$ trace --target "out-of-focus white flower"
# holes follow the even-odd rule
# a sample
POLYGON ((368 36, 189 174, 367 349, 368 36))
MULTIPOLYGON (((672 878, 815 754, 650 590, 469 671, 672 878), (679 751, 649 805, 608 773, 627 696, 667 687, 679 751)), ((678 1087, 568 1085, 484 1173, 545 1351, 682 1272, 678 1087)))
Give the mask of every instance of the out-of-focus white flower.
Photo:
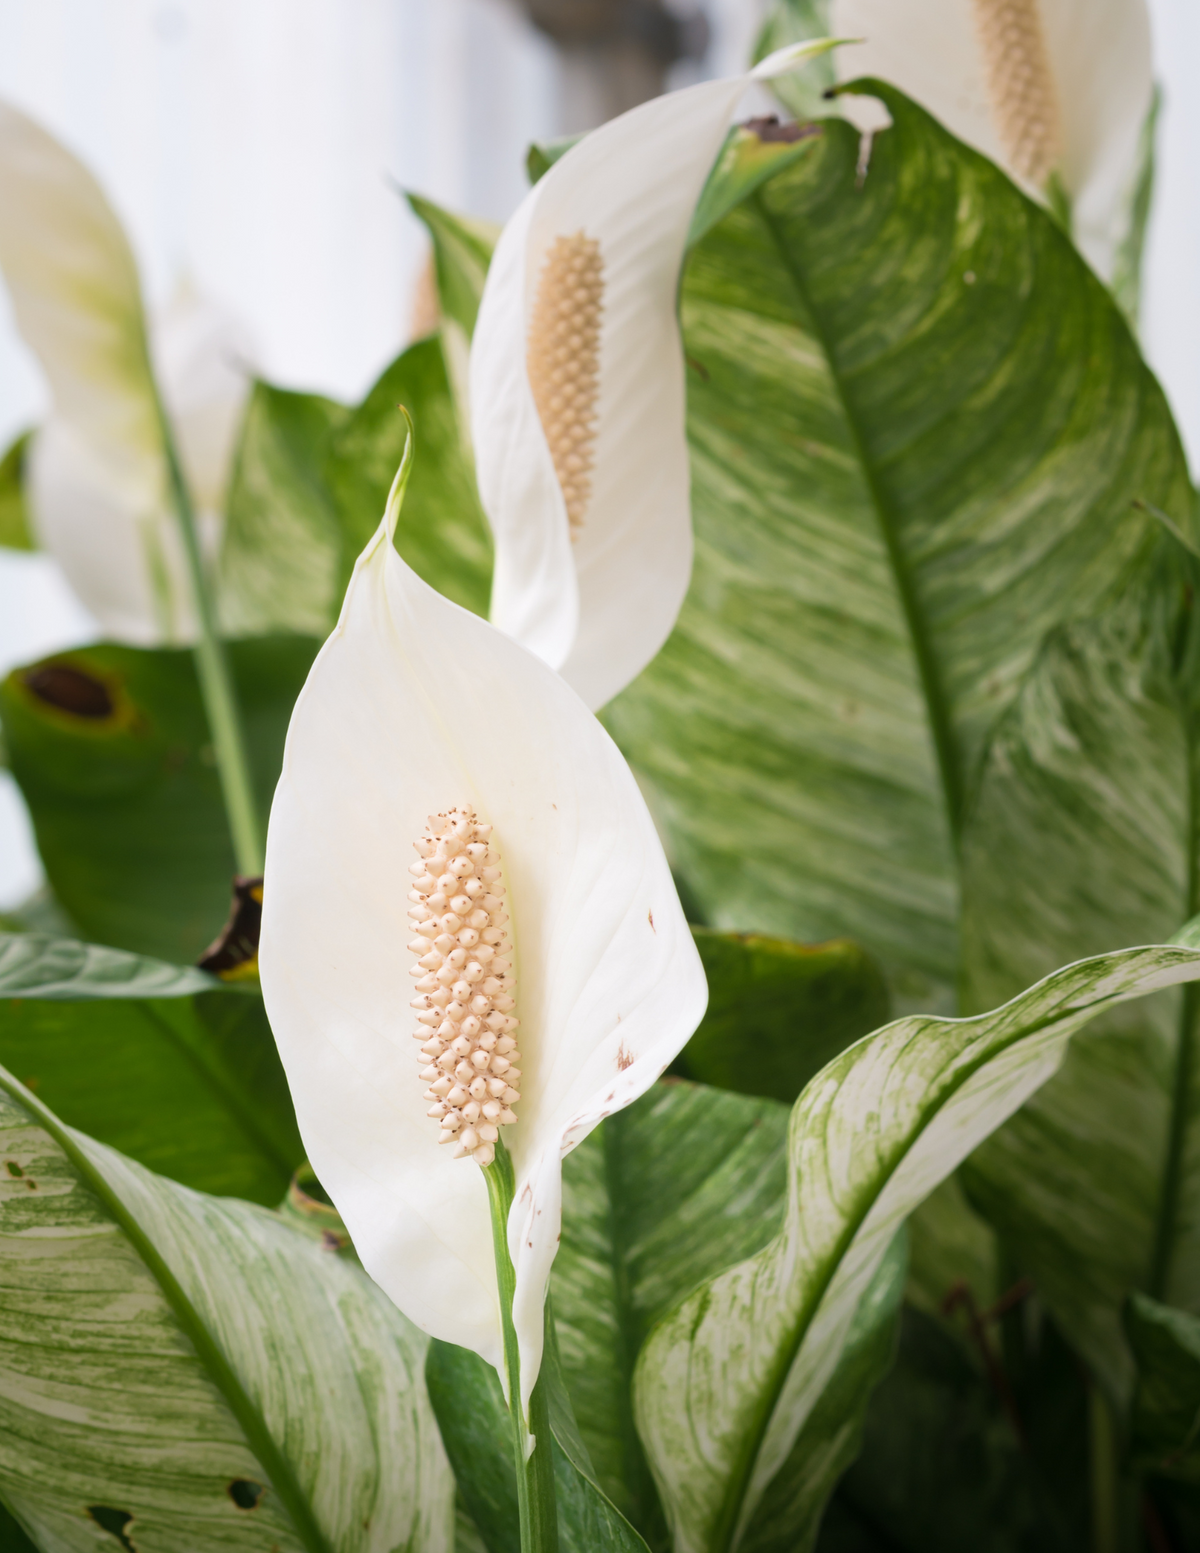
MULTIPOLYGON (((1132 198, 1140 171, 1142 131, 1153 100, 1150 25, 1144 0, 829 0, 831 27, 866 41, 837 60, 839 77, 875 76, 893 83, 928 109, 955 134, 997 162, 1028 189, 1046 194, 1053 179, 1069 203, 1074 240, 1103 279, 1112 279, 1120 247, 1130 230, 1132 198)), ((863 129, 875 129, 888 122, 882 108, 868 99, 842 99, 849 117, 863 129)))
POLYGON ((740 97, 753 79, 768 79, 829 48, 830 39, 780 49, 745 76, 697 85, 641 105, 590 134, 559 160, 530 192, 500 236, 483 294, 471 352, 470 405, 480 492, 497 541, 491 616, 494 623, 558 670, 593 709, 608 701, 654 657, 674 624, 689 582, 692 558, 683 356, 677 316, 677 284, 692 214, 740 97))
POLYGON ((541 1363, 544 1293, 560 1235, 562 1159, 603 1117, 631 1102, 655 1080, 697 1025, 707 999, 703 973, 649 814, 625 761, 587 708, 560 678, 524 648, 430 589, 402 561, 391 545, 409 454, 379 530, 357 563, 337 628, 319 655, 294 711, 269 828, 260 963, 263 992, 293 1094, 309 1159, 345 1220, 366 1268, 410 1319, 435 1336, 475 1350, 503 1373, 502 1325, 484 1174, 502 1126, 517 1178, 507 1237, 516 1275, 513 1318, 521 1352, 521 1393, 526 1406, 541 1363))
POLYGON ((49 133, 13 107, 0 103, 0 263, 20 333, 39 359, 52 393, 51 411, 30 446, 29 504, 38 541, 59 561, 79 598, 111 638, 139 645, 191 643, 197 635, 191 586, 171 495, 162 417, 165 413, 195 505, 202 546, 212 556, 219 542, 225 487, 248 382, 242 333, 229 316, 184 287, 147 331, 137 269, 123 230, 91 173, 49 133))

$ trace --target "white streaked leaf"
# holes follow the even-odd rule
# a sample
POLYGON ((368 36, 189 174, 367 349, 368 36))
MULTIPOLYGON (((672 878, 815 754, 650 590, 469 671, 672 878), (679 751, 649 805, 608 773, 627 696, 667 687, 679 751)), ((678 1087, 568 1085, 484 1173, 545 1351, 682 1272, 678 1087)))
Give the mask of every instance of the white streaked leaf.
MULTIPOLYGON (((1127 999, 1200 977, 1200 952, 1172 945, 1122 951, 1065 967, 995 1012, 962 1021, 913 1016, 888 1026, 851 1047, 811 1081, 793 1110, 789 1141, 791 1173, 784 1229, 763 1252, 705 1284, 651 1332, 634 1375, 638 1424, 673 1528, 676 1553, 717 1553, 757 1545, 767 1519, 780 1538, 778 1481, 839 1362, 857 1308, 899 1226, 918 1203, 1057 1069, 1070 1037, 1098 1013, 1127 999)), ((812 1503, 800 1498, 790 1529, 791 1541, 771 1545, 808 1548, 815 1533, 812 1503)))
POLYGON ((0 1495, 41 1547, 65 1553, 92 1553, 102 1529, 125 1534, 127 1545, 176 1553, 223 1548, 269 1553, 391 1553, 399 1546, 451 1553, 454 1489, 422 1381, 425 1342, 359 1271, 259 1207, 195 1193, 157 1176, 62 1124, 4 1070, 0 1070, 0 1248, 5 1288, 0 1333, 0 1495))

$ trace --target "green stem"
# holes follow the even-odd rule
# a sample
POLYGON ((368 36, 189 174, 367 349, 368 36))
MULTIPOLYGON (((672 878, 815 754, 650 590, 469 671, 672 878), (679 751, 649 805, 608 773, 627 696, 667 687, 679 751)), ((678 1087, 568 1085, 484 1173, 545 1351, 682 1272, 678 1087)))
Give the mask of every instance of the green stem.
POLYGON ((198 677, 205 708, 232 841, 237 873, 254 878, 263 873, 263 855, 258 816, 234 687, 219 632, 200 547, 194 509, 167 416, 160 405, 160 420, 171 488, 188 567, 199 638, 194 649, 198 677))
POLYGON ((1089 1419, 1092 1520, 1092 1553, 1120 1553, 1120 1536, 1118 1490, 1117 1444, 1112 1417, 1106 1399, 1098 1386, 1093 1383, 1089 1395, 1089 1419))
POLYGON ((483 1168, 488 1188, 503 1328, 506 1375, 518 1495, 521 1553, 558 1553, 557 1517, 547 1391, 540 1375, 531 1397, 528 1429, 522 1415, 519 1352, 512 1316, 515 1275, 507 1244, 507 1222, 516 1186, 512 1163, 502 1140, 497 1140, 494 1164, 483 1168), (534 1448, 529 1452, 531 1434, 534 1448))

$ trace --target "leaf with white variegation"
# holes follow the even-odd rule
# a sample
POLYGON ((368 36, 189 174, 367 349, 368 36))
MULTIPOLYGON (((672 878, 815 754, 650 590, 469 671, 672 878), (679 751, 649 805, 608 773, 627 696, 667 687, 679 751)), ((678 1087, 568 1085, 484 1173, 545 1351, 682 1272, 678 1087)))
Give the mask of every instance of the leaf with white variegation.
POLYGON ((421 1378, 426 1342, 363 1274, 261 1208, 189 1192, 61 1124, 35 1097, 0 1068, 0 1244, 6 1295, 0 1318, 0 1497, 39 1546, 61 1553, 92 1553, 103 1530, 125 1538, 124 1546, 256 1550, 280 1553, 392 1553, 398 1546, 451 1553, 454 1489, 421 1378))
MULTIPOLYGON (((1131 942, 1169 938, 1197 910, 1196 741, 1200 726, 1195 699, 1200 633, 1181 584, 1179 614, 1158 619, 1125 612, 1065 631, 1051 641, 992 745, 964 839, 964 994, 969 1008, 989 1007, 1062 962, 1131 942)), ((1114 1400, 1128 1400, 1134 1373, 1120 1314, 1127 1296, 1135 1290, 1200 1315, 1200 1178, 1200 1102, 1195 1077, 1196 1005, 1190 990, 1119 1008, 1070 1053, 1057 1077, 971 1160, 967 1168, 971 1193, 1114 1400)))
POLYGON ((859 178, 859 138, 845 121, 829 120, 796 161, 740 204, 694 248, 682 289, 696 550, 691 585, 675 630, 656 660, 603 716, 638 773, 684 886, 710 925, 811 940, 847 935, 885 962, 899 993, 947 1008, 957 975, 959 911, 956 843, 983 749, 1052 628, 1145 588, 1169 539, 1133 499, 1154 502, 1192 533, 1190 486, 1178 434, 1118 309, 1049 216, 895 89, 871 85, 887 102, 894 126, 875 137, 866 181, 859 178))
POLYGON ((781 1480, 796 1467, 806 1424, 823 1400, 861 1301, 900 1225, 920 1201, 1056 1070, 1070 1037, 1098 1013, 1127 999, 1200 977, 1200 951, 1168 945, 1122 951, 1064 968, 993 1013, 962 1021, 913 1016, 896 1022, 851 1047, 812 1080, 793 1109, 789 1140, 791 1174, 786 1218, 779 1236, 756 1256, 702 1286, 655 1329, 641 1352, 635 1378, 636 1419, 672 1525, 677 1553, 724 1553, 730 1549, 810 1547, 821 1505, 801 1498, 790 1517, 780 1514, 781 1480))

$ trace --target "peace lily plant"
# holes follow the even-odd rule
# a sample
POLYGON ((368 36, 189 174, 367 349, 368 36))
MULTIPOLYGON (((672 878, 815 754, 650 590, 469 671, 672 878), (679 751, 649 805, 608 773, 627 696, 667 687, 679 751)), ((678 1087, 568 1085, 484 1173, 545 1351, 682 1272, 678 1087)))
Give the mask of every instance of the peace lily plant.
MULTIPOLYGON (((410 443, 378 532, 357 564, 340 617, 295 706, 271 818, 260 961, 264 997, 287 1073, 309 1158, 344 1219, 365 1267, 407 1316, 432 1335, 477 1352, 498 1370, 510 1395, 522 1459, 549 1427, 544 1402, 529 1413, 542 1360, 546 1289, 561 1230, 562 1159, 605 1117, 631 1103, 657 1079, 699 1022, 706 1000, 705 978, 651 820, 623 758, 574 692, 528 651, 426 587, 391 546, 413 457, 410 443)), ((530 1482, 552 1494, 547 1470, 535 1470, 530 1482)))
MULTIPOLYGON (((249 1553, 962 1553, 1184 1553, 1200 1544, 1200 1191, 1197 1187, 1200 897, 1195 825, 1200 653, 1195 495, 1171 415, 1104 274, 1102 191, 1146 102, 1137 9, 1115 7, 1063 54, 1067 8, 1032 4, 848 8, 835 70, 857 103, 882 104, 870 142, 819 93, 837 83, 824 39, 764 63, 780 101, 799 101, 809 58, 806 122, 727 122, 749 75, 662 98, 578 142, 533 150, 534 191, 503 236, 423 202, 449 340, 435 330, 404 350, 357 407, 257 383, 240 430, 219 574, 269 635, 231 642, 259 792, 277 783, 264 876, 206 964, 242 968, 229 982, 191 964, 221 927, 231 869, 200 686, 210 658, 105 640, 17 669, 0 684, 4 755, 28 803, 54 895, 0 921, 0 1538, 15 1553, 234 1546, 249 1553), (471 394, 479 491, 458 417, 458 345, 474 330, 471 394), (895 13, 938 65, 908 83, 895 13), (1072 112, 1107 95, 1110 112, 1078 141, 1072 112), (1107 74, 1118 39, 1130 79, 1107 74)), ((26 337, 67 364, 25 491, 36 503, 55 423, 146 492, 182 469, 166 534, 188 536, 209 504, 120 230, 77 164, 21 117, 4 119, 0 253, 26 337)), ((809 0, 780 0, 771 36, 814 37, 809 0)), ((198 564, 179 599, 206 598, 198 564)), ((0 464, 0 534, 13 518, 0 464)))
POLYGON ((81 601, 111 639, 138 645, 195 645, 241 873, 260 873, 258 830, 232 688, 217 635, 216 611, 207 575, 219 544, 223 501, 248 381, 237 326, 185 286, 149 332, 134 257, 118 220, 89 170, 41 126, 10 104, 0 102, 0 264, 18 328, 42 366, 52 395, 51 413, 32 439, 26 492, 37 540, 57 559, 81 601))

